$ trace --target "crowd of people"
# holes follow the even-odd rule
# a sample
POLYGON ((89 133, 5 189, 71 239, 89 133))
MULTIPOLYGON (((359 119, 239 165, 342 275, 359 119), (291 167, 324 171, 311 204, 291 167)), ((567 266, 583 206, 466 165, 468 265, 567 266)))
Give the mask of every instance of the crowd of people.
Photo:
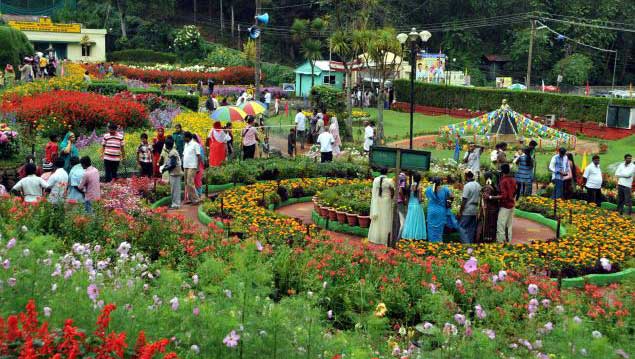
POLYGON ((4 71, 0 70, 0 87, 12 87, 16 82, 16 80, 22 83, 30 82, 40 78, 48 78, 57 76, 58 72, 59 62, 53 50, 45 52, 47 53, 37 52, 31 56, 25 57, 17 70, 18 72, 16 75, 16 70, 12 64, 5 64, 4 71))
POLYGON ((293 158, 297 153, 297 143, 300 142, 300 149, 303 150, 306 143, 319 145, 321 159, 321 163, 330 162, 341 153, 341 142, 339 122, 335 115, 329 116, 325 109, 314 109, 310 119, 305 115, 302 108, 298 106, 294 121, 294 127, 290 129, 288 137, 288 155, 293 158))
MULTIPOLYGON (((367 107, 376 107, 379 100, 380 91, 378 87, 368 88, 362 88, 361 86, 357 86, 351 90, 351 102, 353 106, 362 108, 367 107)), ((394 102, 394 91, 392 87, 383 90, 383 103, 384 109, 389 109, 391 104, 394 102)))

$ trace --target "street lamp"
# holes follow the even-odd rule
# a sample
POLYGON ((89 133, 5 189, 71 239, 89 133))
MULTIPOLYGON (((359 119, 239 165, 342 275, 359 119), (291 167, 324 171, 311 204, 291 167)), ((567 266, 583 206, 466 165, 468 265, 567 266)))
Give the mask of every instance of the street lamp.
POLYGON ((411 69, 410 76, 410 134, 409 149, 413 149, 413 127, 414 105, 414 87, 416 67, 416 56, 417 50, 423 47, 422 45, 426 43, 430 38, 432 36, 430 32, 426 31, 417 32, 416 28, 413 27, 409 34, 401 33, 396 36, 403 49, 405 49, 406 42, 408 42, 410 46, 410 65, 411 69))

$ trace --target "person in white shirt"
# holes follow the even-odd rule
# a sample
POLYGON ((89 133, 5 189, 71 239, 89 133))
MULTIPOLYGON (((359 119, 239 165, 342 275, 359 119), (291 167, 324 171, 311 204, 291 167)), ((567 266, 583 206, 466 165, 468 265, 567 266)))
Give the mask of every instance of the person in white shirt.
POLYGON ((183 166, 185 173, 185 193, 187 201, 184 204, 191 202, 192 205, 197 205, 200 201, 194 181, 196 174, 199 169, 199 165, 202 161, 201 152, 201 147, 197 142, 192 140, 193 136, 191 132, 188 131, 184 133, 184 138, 185 144, 183 152, 183 166))
POLYGON ((66 197, 66 192, 68 187, 69 179, 68 173, 64 169, 64 159, 57 158, 54 165, 56 169, 54 173, 49 178, 46 187, 50 189, 50 193, 48 197, 48 202, 55 204, 63 204, 66 197))
POLYGON ((244 92, 238 97, 236 104, 236 106, 240 106, 241 105, 247 101, 247 94, 248 93, 244 92))
POLYGON ((468 151, 464 157, 464 163, 466 164, 466 168, 470 170, 474 175, 477 180, 480 178, 480 159, 483 148, 484 147, 478 146, 474 143, 469 143, 468 151))
POLYGON ((373 146, 374 142, 374 130, 370 122, 368 121, 364 121, 365 128, 364 133, 364 142, 363 147, 365 152, 370 152, 370 148, 373 146))
POLYGON ((600 159, 599 155, 594 155, 592 158, 592 163, 587 166, 584 171, 583 175, 583 179, 587 193, 587 203, 595 203, 599 207, 601 204, 601 188, 603 180, 602 176, 602 172, 600 166, 600 159))
POLYGON ((635 174, 635 164, 632 163, 632 158, 631 154, 627 154, 623 157, 625 161, 618 166, 615 175, 618 179, 618 200, 617 209, 619 214, 622 215, 624 211, 624 207, 627 206, 626 213, 629 217, 632 213, 632 192, 633 178, 635 174))
POLYGON ((295 122, 297 140, 299 140, 301 144, 301 149, 304 149, 304 146, 306 138, 306 125, 307 119, 302 110, 302 108, 298 108, 297 111, 294 122, 295 122))
POLYGON ((550 162, 549 166, 549 170, 552 174, 552 180, 555 186, 554 191, 553 198, 557 199, 563 197, 564 193, 564 179, 568 174, 570 172, 570 168, 566 154, 566 148, 560 148, 558 154, 553 156, 550 162))
POLYGON ((32 163, 27 163, 25 166, 25 170, 26 176, 16 183, 12 189, 12 191, 21 192, 24 197, 25 202, 30 203, 37 202, 41 198, 43 194, 43 190, 48 187, 48 183, 44 180, 36 175, 37 167, 32 163))
POLYGON ((269 90, 265 89, 264 92, 264 101, 266 106, 266 110, 269 111, 271 104, 272 96, 269 90))
POLYGON ((333 146, 335 142, 334 138, 330 132, 323 128, 321 133, 318 137, 316 143, 320 144, 321 163, 332 162, 333 156, 333 146))

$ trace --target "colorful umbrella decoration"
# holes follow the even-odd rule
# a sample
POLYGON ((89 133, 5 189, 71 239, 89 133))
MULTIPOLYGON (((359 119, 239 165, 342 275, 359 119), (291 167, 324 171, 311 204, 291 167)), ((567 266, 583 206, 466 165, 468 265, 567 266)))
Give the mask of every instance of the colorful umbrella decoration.
POLYGON ((509 90, 513 90, 517 91, 522 90, 526 90, 527 88, 526 86, 522 84, 517 83, 507 87, 509 90))
POLYGON ((253 101, 248 101, 240 105, 240 107, 246 114, 254 116, 265 113, 266 111, 266 105, 261 102, 251 100, 253 101))
POLYGON ((242 121, 248 115, 241 108, 234 106, 223 106, 212 112, 210 116, 212 120, 224 122, 231 121, 242 121))

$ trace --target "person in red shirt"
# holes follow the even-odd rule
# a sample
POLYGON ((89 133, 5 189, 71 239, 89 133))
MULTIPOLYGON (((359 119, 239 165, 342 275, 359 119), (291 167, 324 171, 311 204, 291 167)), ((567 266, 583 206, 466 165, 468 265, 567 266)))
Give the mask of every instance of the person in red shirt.
POLYGON ((58 144, 59 138, 57 134, 53 134, 49 136, 50 141, 45 145, 45 157, 43 162, 43 166, 44 170, 53 170, 53 165, 59 154, 59 148, 58 144))
POLYGON ((515 195, 517 187, 516 181, 512 175, 509 164, 505 163, 501 165, 502 177, 499 184, 500 195, 496 196, 490 196, 490 199, 499 199, 500 203, 500 208, 497 223, 497 242, 502 243, 510 242, 512 238, 512 232, 513 216, 515 204, 515 195))

